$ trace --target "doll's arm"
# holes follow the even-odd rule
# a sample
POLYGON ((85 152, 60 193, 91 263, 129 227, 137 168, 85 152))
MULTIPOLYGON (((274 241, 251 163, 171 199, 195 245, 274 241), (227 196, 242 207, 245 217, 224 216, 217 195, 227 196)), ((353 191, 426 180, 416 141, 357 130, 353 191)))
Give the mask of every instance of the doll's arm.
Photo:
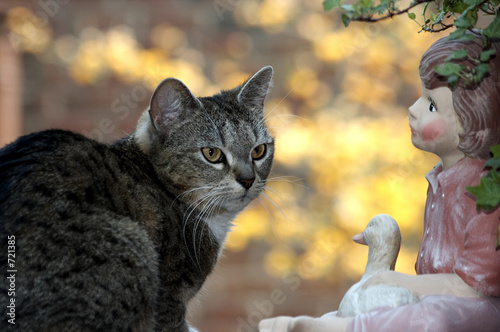
POLYGON ((488 296, 500 297, 500 250, 496 250, 496 241, 498 233, 500 207, 495 210, 488 213, 481 212, 469 220, 464 231, 464 248, 461 256, 453 268, 454 272, 470 285, 482 294, 488 296))
POLYGON ((468 298, 446 295, 430 295, 424 297, 417 303, 401 306, 393 309, 385 308, 377 309, 369 313, 356 316, 348 326, 347 331, 352 332, 375 331, 395 331, 416 332, 429 331, 452 332, 468 332, 472 331, 491 332, 497 332, 500 325, 500 298, 482 297, 468 298))
POLYGON ((368 280, 363 286, 365 288, 372 285, 383 284, 402 287, 411 290, 418 296, 434 294, 439 295, 453 295, 463 297, 478 297, 479 295, 475 290, 466 283, 457 274, 435 274, 409 275, 393 271, 385 271, 377 274, 368 280))

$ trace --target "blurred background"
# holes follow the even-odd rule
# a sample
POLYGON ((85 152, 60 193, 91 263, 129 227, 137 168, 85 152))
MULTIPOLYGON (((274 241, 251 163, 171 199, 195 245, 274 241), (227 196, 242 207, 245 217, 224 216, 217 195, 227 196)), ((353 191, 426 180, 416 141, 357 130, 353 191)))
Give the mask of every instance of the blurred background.
POLYGON ((181 80, 199 97, 237 86, 263 66, 272 65, 275 71, 274 84, 266 103, 267 122, 276 138, 275 166, 266 196, 238 217, 235 228, 228 238, 225 253, 201 293, 189 307, 189 320, 203 332, 254 331, 261 318, 279 315, 320 315, 336 309, 344 293, 364 272, 368 249, 351 241, 352 236, 362 231, 372 216, 381 213, 391 214, 400 224, 403 240, 396 270, 412 274, 420 241, 427 184, 423 175, 439 161, 434 156, 415 149, 411 143, 406 109, 420 96, 418 66, 421 55, 439 35, 419 33, 419 26, 405 16, 373 24, 352 23, 347 29, 342 25, 338 11, 323 13, 321 0, 172 0, 168 1, 84 0, 1 0, 0 5, 0 147, 20 135, 49 128, 69 129, 104 142, 111 142, 133 131, 140 113, 146 108, 153 89, 165 77, 175 77, 181 80))

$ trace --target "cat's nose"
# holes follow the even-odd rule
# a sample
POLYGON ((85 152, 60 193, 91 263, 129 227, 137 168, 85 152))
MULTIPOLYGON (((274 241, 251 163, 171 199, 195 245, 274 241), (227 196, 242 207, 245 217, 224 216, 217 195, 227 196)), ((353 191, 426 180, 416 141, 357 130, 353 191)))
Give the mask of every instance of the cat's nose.
POLYGON ((256 178, 244 179, 241 178, 237 180, 244 188, 248 190, 252 185, 255 179, 256 178))

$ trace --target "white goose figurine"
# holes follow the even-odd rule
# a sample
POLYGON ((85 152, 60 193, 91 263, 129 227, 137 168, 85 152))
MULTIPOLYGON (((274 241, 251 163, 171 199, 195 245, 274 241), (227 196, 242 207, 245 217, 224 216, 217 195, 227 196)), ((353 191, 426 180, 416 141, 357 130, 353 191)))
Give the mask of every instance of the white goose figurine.
POLYGON ((394 270, 401 243, 401 236, 399 228, 395 220, 391 217, 382 213, 372 218, 363 232, 354 236, 353 239, 355 242, 369 246, 369 251, 367 264, 363 275, 360 281, 352 286, 345 294, 340 304, 337 312, 337 316, 342 317, 357 316, 356 315, 367 312, 380 307, 395 307, 406 304, 413 303, 418 301, 418 297, 410 291, 404 288, 394 286, 380 285, 374 285, 363 289, 362 286, 372 276, 381 271, 394 270))

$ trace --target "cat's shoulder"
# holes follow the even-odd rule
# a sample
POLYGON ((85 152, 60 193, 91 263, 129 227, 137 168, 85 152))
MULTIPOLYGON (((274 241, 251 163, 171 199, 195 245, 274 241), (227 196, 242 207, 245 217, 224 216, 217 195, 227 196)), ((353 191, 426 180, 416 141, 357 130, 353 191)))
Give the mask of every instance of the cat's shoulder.
POLYGON ((0 149, 1 154, 4 155, 22 150, 22 152, 35 151, 48 151, 56 149, 63 146, 73 145, 94 145, 99 143, 82 135, 71 131, 58 129, 50 129, 48 130, 40 131, 22 136, 13 142, 0 149))
POLYGON ((98 142, 76 133, 66 130, 52 129, 33 133, 20 137, 13 142, 0 149, 0 174, 6 176, 28 170, 43 164, 51 160, 55 162, 62 161, 75 154, 79 154, 94 150, 101 150, 106 147, 98 142))

